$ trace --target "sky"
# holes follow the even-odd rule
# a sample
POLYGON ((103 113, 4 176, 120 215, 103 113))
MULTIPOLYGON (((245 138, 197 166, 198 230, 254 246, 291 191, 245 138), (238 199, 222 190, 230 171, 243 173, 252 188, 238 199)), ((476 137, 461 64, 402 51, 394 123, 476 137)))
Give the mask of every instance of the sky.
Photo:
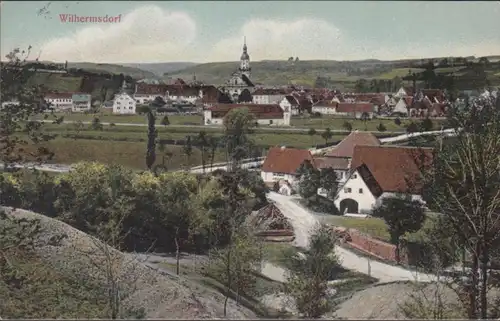
POLYGON ((304 60, 345 60, 378 59, 383 60, 456 56, 475 56, 500 55, 500 1, 407 1, 169 1, 61 1, 55 2, 3 1, 0 8, 0 44, 2 59, 14 48, 25 49, 32 45, 31 57, 52 61, 90 62, 107 63, 206 62, 235 61, 239 59, 245 36, 251 60, 282 60, 292 56, 304 60), (72 23, 60 21, 63 14, 92 17, 121 16, 118 22, 97 23, 93 22, 72 23))

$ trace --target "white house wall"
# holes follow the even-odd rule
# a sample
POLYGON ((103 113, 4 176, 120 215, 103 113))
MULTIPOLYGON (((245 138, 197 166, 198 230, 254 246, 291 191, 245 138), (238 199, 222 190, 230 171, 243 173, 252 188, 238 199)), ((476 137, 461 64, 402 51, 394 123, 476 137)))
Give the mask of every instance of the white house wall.
POLYGON ((408 109, 406 104, 404 100, 405 99, 400 99, 392 111, 393 113, 397 113, 408 114, 408 109))
POLYGON ((326 114, 331 115, 336 114, 336 109, 331 107, 315 106, 312 107, 312 111, 313 113, 317 112, 321 114, 326 114))
POLYGON ((297 176, 293 175, 284 173, 280 173, 268 172, 261 171, 261 176, 264 182, 267 183, 273 183, 281 180, 285 180, 291 183, 292 185, 295 181, 297 176))
POLYGON ((366 212, 370 212, 375 204, 376 203, 376 199, 370 191, 368 187, 357 171, 355 171, 351 176, 345 183, 344 185, 339 187, 339 191, 334 202, 336 206, 340 209, 340 203, 345 199, 352 199, 358 203, 358 212, 361 213, 366 212))
POLYGON ((136 112, 136 100, 126 94, 118 94, 115 98, 113 104, 113 113, 118 114, 135 114, 136 112))

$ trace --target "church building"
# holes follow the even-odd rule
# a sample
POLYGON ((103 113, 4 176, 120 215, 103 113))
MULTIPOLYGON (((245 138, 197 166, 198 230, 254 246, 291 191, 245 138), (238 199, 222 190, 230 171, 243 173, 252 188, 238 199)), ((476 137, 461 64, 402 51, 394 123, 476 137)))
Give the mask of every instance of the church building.
POLYGON ((240 58, 240 65, 237 71, 234 72, 231 77, 224 86, 224 90, 234 102, 238 102, 238 98, 241 93, 246 89, 253 93, 255 85, 250 80, 251 75, 250 58, 247 50, 246 39, 244 41, 243 50, 242 54, 240 58))

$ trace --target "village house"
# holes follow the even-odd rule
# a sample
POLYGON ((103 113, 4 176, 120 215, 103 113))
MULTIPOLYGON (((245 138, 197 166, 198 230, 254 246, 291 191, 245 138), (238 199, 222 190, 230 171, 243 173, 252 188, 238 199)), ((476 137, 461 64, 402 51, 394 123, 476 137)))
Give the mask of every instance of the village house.
POLYGON ((368 119, 372 119, 375 114, 375 106, 371 103, 342 103, 342 102, 337 105, 336 110, 336 114, 339 115, 346 116, 351 118, 360 119, 364 118, 368 119))
POLYGON ((269 150, 261 169, 261 176, 265 184, 272 188, 277 183, 281 182, 282 185, 287 185, 293 188, 298 181, 297 172, 300 166, 304 161, 309 160, 314 167, 316 167, 314 158, 313 157, 309 150, 303 149, 288 148, 284 147, 274 147, 269 150))
POLYGON ((286 95, 279 103, 279 106, 284 110, 286 109, 291 110, 292 115, 298 115, 299 113, 299 108, 300 106, 298 101, 294 96, 290 95, 286 95))
POLYGON ((375 146, 380 146, 381 142, 376 136, 371 133, 362 131, 353 131, 323 156, 324 157, 316 158, 318 168, 333 168, 337 175, 338 180, 341 182, 347 180, 354 151, 354 147, 358 145, 375 146))
POLYGON ((165 95, 166 98, 165 101, 169 100, 176 102, 183 102, 187 103, 194 104, 200 99, 202 99, 203 92, 197 88, 186 85, 167 85, 167 89, 165 95))
POLYGON ((146 104, 155 101, 156 97, 160 97, 166 101, 167 99, 167 85, 163 84, 155 84, 141 83, 137 83, 135 87, 135 91, 133 95, 133 98, 137 104, 146 104))
POLYGON ((415 92, 413 87, 407 87, 403 86, 393 95, 397 98, 401 98, 407 96, 413 96, 415 92))
POLYGON ((113 105, 112 109, 114 114, 118 114, 127 115, 134 114, 136 113, 136 109, 137 101, 132 97, 124 91, 121 92, 116 94, 113 101, 113 105))
POLYGON ((83 112, 91 110, 91 101, 92 99, 90 94, 84 93, 74 93, 72 96, 72 104, 73 102, 72 111, 75 112, 83 112))
POLYGON ((259 88, 254 91, 252 95, 254 105, 255 104, 279 104, 288 93, 287 92, 284 88, 259 88))
POLYGON ((334 101, 320 101, 315 104, 313 104, 312 109, 312 113, 318 113, 324 115, 332 115, 336 114, 336 109, 339 103, 334 101))
POLYGON ((400 98, 394 107, 391 111, 391 116, 406 117, 408 117, 411 108, 413 103, 413 97, 411 96, 405 96, 400 98))
POLYGON ((421 195, 423 186, 422 171, 431 165, 433 157, 432 148, 418 148, 394 146, 370 146, 356 145, 354 149, 353 157, 351 161, 349 176, 345 182, 339 188, 335 201, 336 206, 342 214, 369 214, 375 206, 379 206, 384 198, 402 195, 410 196, 414 200, 423 200, 421 195))
POLYGON ((73 93, 49 93, 44 96, 45 102, 49 104, 49 108, 54 110, 57 111, 72 111, 73 107, 73 103, 72 96, 73 98, 73 93))
POLYGON ((246 105, 244 104, 217 104, 204 110, 204 125, 222 125, 224 118, 229 111, 236 108, 248 108, 249 112, 255 116, 257 123, 261 125, 280 126, 289 126, 290 122, 291 114, 289 109, 282 109, 279 105, 275 104, 264 105, 262 104, 257 105, 253 104, 246 105))

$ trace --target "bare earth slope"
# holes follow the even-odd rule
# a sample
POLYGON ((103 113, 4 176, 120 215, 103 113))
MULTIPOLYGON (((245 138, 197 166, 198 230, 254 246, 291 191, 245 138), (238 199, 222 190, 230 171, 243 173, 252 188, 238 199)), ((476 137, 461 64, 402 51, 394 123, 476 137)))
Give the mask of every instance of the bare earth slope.
MULTIPOLYGON (((140 262, 136 257, 111 249, 111 254, 117 258, 114 262, 113 270, 121 288, 121 302, 123 309, 137 310, 144 309, 145 318, 163 318, 180 319, 203 318, 222 318, 224 298, 221 294, 193 283, 181 277, 175 275, 161 274, 140 262)), ((3 208, 11 215, 15 217, 40 220, 42 231, 38 235, 36 241, 36 252, 48 266, 56 270, 64 271, 66 275, 74 275, 75 283, 90 282, 100 284, 106 289, 107 280, 104 276, 104 270, 102 244, 88 235, 60 221, 28 211, 3 208), (54 242, 54 238, 62 238, 59 242, 54 242)), ((228 308, 228 317, 238 319, 255 318, 255 313, 230 301, 228 308)))

